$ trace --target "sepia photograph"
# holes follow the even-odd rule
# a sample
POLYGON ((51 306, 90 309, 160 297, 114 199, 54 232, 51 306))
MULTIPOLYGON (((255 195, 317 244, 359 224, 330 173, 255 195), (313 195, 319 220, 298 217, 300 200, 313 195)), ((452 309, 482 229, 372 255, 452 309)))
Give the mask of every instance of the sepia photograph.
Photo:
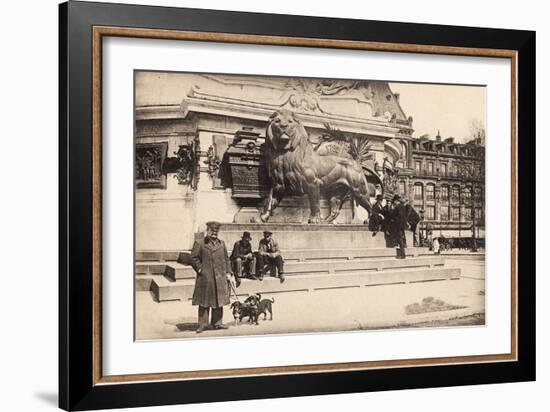
POLYGON ((393 79, 339 79, 134 70, 134 96, 135 339, 139 341, 277 334, 379 331, 401 328, 476 327, 485 325, 485 191, 486 85, 466 84, 411 83, 393 79))

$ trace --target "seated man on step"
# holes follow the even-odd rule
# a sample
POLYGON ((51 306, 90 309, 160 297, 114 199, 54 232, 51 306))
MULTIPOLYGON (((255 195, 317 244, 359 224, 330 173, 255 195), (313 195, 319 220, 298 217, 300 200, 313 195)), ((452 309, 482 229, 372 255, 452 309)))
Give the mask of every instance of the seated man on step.
POLYGON ((278 276, 281 284, 285 281, 284 272, 284 262, 277 243, 272 237, 272 232, 267 230, 263 232, 264 238, 260 240, 257 259, 258 265, 259 279, 262 280, 267 268, 276 267, 278 272, 278 276))
POLYGON ((242 236, 242 239, 235 242, 233 248, 230 258, 233 271, 238 287, 240 284, 240 277, 249 277, 256 280, 255 272, 256 274, 256 257, 252 250, 251 243, 252 238, 249 232, 245 231, 242 236))

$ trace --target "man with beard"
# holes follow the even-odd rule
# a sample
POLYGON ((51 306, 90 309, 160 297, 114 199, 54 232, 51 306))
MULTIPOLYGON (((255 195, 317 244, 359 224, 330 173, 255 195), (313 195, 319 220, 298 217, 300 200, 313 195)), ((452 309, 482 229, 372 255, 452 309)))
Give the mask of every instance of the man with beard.
POLYGON ((217 222, 208 222, 206 236, 202 239, 196 240, 191 253, 191 264, 196 273, 195 287, 192 299, 192 305, 198 306, 198 323, 197 334, 202 332, 209 326, 209 313, 211 307, 212 313, 210 325, 213 329, 228 329, 222 322, 223 314, 223 306, 230 304, 230 287, 229 283, 232 279, 231 267, 225 243, 217 237, 221 224, 217 222))

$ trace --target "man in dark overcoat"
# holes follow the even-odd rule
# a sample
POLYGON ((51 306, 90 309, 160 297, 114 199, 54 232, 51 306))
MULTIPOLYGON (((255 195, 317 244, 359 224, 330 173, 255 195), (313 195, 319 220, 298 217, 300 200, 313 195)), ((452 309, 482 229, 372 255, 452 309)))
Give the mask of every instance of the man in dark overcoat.
POLYGON ((383 197, 380 193, 376 197, 376 203, 372 206, 371 215, 369 221, 369 230, 373 232, 373 237, 378 233, 376 232, 383 230, 384 223, 385 217, 384 218, 385 211, 383 205, 382 206, 383 197))
POLYGON ((199 325, 196 332, 201 333, 208 327, 210 307, 212 309, 212 313, 210 325, 215 329, 227 329, 227 326, 223 325, 222 321, 223 315, 223 306, 230 304, 230 287, 229 283, 232 279, 231 269, 227 249, 225 244, 218 236, 220 224, 216 222, 207 222, 207 234, 203 239, 195 241, 191 254, 191 263, 196 273, 196 278, 195 287, 192 299, 192 305, 198 306, 198 321, 199 325))
POLYGON ((232 264, 233 271, 238 287, 240 283, 240 278, 247 275, 253 279, 255 279, 256 267, 256 256, 253 252, 251 242, 252 238, 250 232, 246 231, 242 234, 242 238, 234 243, 230 260, 232 264))
POLYGON ((406 242, 405 231, 408 227, 407 218, 407 210, 402 200, 400 195, 396 194, 393 198, 393 207, 390 212, 391 214, 391 219, 392 223, 390 229, 391 235, 395 240, 398 246, 397 254, 397 258, 405 259, 406 257, 405 250, 406 246, 406 242))

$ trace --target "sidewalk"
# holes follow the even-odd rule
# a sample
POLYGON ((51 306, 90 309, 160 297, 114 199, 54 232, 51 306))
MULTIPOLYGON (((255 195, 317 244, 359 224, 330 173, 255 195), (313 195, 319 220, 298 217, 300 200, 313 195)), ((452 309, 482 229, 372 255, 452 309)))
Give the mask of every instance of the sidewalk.
POLYGON ((469 251, 471 250, 461 249, 454 249, 452 250, 448 250, 442 251, 441 250, 440 255, 453 256, 474 256, 485 257, 485 250, 479 250, 475 252, 469 251))
MULTIPOLYGON (((444 325, 444 321, 484 313, 485 309, 485 297, 484 262, 468 259, 452 259, 448 266, 461 268, 463 277, 459 280, 438 281, 354 288, 322 290, 310 293, 304 292, 284 293, 261 297, 275 299, 273 306, 274 317, 272 321, 261 318, 259 326, 246 323, 235 325, 229 307, 224 308, 224 320, 229 330, 206 331, 199 337, 296 333, 359 330, 404 327, 431 322, 444 325), (453 308, 450 310, 423 312, 422 300, 431 301, 439 300, 445 304, 439 308, 453 308), (412 305, 422 313, 407 313, 407 305, 412 305)), ((197 308, 191 305, 191 301, 154 302, 149 292, 136 292, 137 339, 193 338, 198 337, 196 333, 197 308)), ((433 310, 433 306, 424 309, 433 310)))

